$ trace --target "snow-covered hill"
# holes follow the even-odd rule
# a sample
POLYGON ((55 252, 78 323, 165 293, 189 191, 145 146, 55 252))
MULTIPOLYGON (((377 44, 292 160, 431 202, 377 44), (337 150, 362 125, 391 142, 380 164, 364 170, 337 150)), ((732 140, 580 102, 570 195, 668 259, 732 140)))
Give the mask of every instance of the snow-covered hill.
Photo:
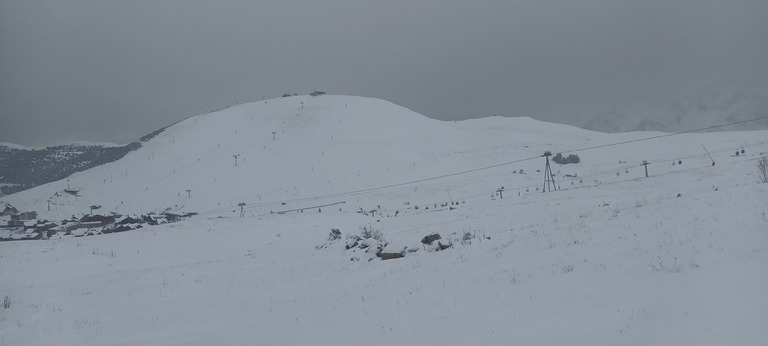
POLYGON ((768 154, 768 131, 724 132, 670 136, 656 132, 605 134, 523 118, 496 117, 455 122, 435 121, 383 100, 329 95, 318 97, 292 97, 248 104, 188 119, 170 127, 119 161, 76 174, 70 178, 1 198, 22 211, 37 210, 41 217, 56 220, 89 211, 89 205, 128 215, 160 210, 200 213, 189 220, 115 234, 0 243, 0 296, 8 296, 10 308, 0 310, 0 344, 116 345, 389 344, 579 344, 756 344, 768 340, 768 277, 764 269, 768 256, 768 209, 765 202, 768 184, 759 183, 757 159, 768 154), (405 252, 404 258, 381 261, 369 250, 346 247, 346 236, 360 235, 363 228, 381 232, 388 252, 405 252), (544 152, 580 155, 581 164, 553 165, 558 191, 543 193, 544 152), (434 251, 419 240, 438 232, 449 249, 434 251), (340 229, 342 239, 329 240, 330 229, 340 229), (61 193, 67 187, 80 191, 80 197, 61 193), (649 161, 647 179, 641 162, 649 161))
MULTIPOLYGON (((233 207, 242 202, 252 205, 275 203, 293 203, 316 197, 394 184, 540 155, 547 149, 554 149, 554 136, 584 145, 593 141, 588 132, 561 125, 549 124, 547 130, 537 128, 542 123, 526 118, 496 118, 458 122, 444 122, 430 119, 385 101, 352 97, 333 96, 278 99, 242 105, 218 112, 190 118, 167 129, 120 161, 74 175, 67 179, 6 198, 20 208, 37 210, 54 219, 87 212, 90 204, 104 205, 104 210, 122 213, 144 213, 169 207, 179 211, 203 211, 233 207), (59 193, 68 187, 80 190, 79 198, 59 193), (54 206, 50 213, 41 209, 49 198, 54 206)), ((412 185, 399 190, 386 190, 404 198, 413 196, 412 185)), ((454 184, 458 192, 473 193, 465 184, 454 184)), ((447 196, 444 188, 440 187, 441 194, 447 196)))
MULTIPOLYGON (((591 130, 605 132, 656 131, 677 132, 717 125, 744 121, 768 116, 768 88, 752 86, 737 86, 720 83, 708 87, 690 96, 673 99, 658 98, 653 100, 639 101, 619 107, 612 107, 600 112, 585 124, 584 128, 591 130)), ((764 119, 759 121, 747 122, 715 130, 724 131, 768 129, 768 120, 764 119)))

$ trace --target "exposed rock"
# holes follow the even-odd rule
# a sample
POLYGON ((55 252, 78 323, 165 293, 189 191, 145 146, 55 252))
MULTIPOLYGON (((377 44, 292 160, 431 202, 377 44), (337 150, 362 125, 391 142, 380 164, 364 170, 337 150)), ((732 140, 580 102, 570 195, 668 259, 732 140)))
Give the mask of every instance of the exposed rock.
POLYGON ((405 253, 407 248, 403 248, 403 249, 400 253, 383 252, 383 248, 379 247, 375 255, 383 260, 385 260, 405 257, 405 253))
POLYGON ((438 242, 438 245, 436 249, 438 251, 447 249, 452 247, 452 243, 451 243, 444 245, 440 242, 438 242))
POLYGON ((426 236, 421 240, 422 244, 429 245, 430 245, 436 240, 442 239, 439 233, 434 233, 427 236, 426 236))
POLYGON ((331 241, 341 239, 341 233, 339 229, 332 229, 330 233, 329 232, 328 240, 331 241))
POLYGON ((405 256, 404 255, 403 253, 388 253, 382 252, 377 256, 379 257, 383 260, 393 259, 397 258, 401 258, 405 256))
POLYGON ((360 238, 357 236, 349 236, 346 238, 346 242, 345 247, 347 250, 357 247, 359 244, 360 238))

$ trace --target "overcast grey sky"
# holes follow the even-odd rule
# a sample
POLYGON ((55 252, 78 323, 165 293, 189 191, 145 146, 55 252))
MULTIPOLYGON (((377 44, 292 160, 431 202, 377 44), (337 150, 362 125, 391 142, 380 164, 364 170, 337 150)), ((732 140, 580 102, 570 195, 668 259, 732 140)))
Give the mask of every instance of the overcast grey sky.
POLYGON ((762 79, 768 75, 768 0, 654 0, 632 1, 602 0, 483 0, 465 1, 433 0, 215 1, 181 0, 84 1, 78 0, 0 0, 0 141, 28 145, 46 145, 78 140, 128 142, 180 119, 243 100, 277 97, 286 92, 307 93, 316 89, 331 93, 383 98, 433 118, 451 120, 493 115, 518 116, 582 125, 590 110, 601 104, 658 94, 676 94, 722 77, 762 79))

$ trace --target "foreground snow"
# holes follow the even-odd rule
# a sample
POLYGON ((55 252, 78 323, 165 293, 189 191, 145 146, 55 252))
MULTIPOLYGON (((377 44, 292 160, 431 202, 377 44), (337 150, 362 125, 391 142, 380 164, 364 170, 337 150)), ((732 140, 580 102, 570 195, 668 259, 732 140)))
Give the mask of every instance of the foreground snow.
MULTIPOLYGON (((489 134, 510 124, 506 119, 493 118, 452 124, 448 138, 469 137, 422 151, 412 142, 368 143, 364 133, 334 157, 339 171, 304 178, 270 176, 274 192, 263 194, 242 219, 230 203, 217 209, 220 195, 198 187, 186 203, 197 205, 198 218, 117 234, 0 244, 0 295, 10 297, 11 308, 0 310, 0 345, 225 345, 372 344, 485 345, 705 344, 760 344, 768 340, 768 253, 767 184, 757 183, 756 158, 768 149, 765 132, 688 135, 579 152, 582 164, 552 167, 561 172, 561 192, 540 193, 543 159, 438 179, 356 193, 347 192, 429 177, 526 157, 557 148, 575 148, 646 137, 653 134, 629 134, 608 136, 521 119, 513 120, 516 136, 489 134), (343 240, 328 241, 330 229, 339 228, 343 235, 359 234, 361 226, 380 230, 388 242, 387 250, 419 249, 399 259, 383 261, 362 250, 346 250, 343 240), (434 231, 454 240, 469 232, 470 241, 456 240, 450 249, 429 253, 419 240, 434 231), (335 202, 346 203, 301 212, 269 213, 335 202), (746 145, 750 155, 730 157, 734 145, 746 145), (714 167, 700 148, 706 142, 718 163, 714 167), (637 163, 652 160, 649 179, 637 163), (376 147, 385 147, 367 157, 356 154, 376 147), (293 185, 300 186, 301 196, 290 197, 293 185), (377 211, 374 217, 355 212, 360 209, 377 211), (490 194, 505 185, 504 198, 490 194), (579 178, 564 178, 565 173, 578 173, 579 178), (458 200, 458 207, 440 206, 458 200), (683 165, 671 163, 683 156, 683 165)), ((91 194, 59 204, 48 216, 71 213, 97 198, 106 205, 152 203, 135 186, 114 186, 125 189, 122 196, 91 194)), ((252 186, 231 163, 195 173, 209 179, 232 178, 218 189, 236 194, 237 186, 252 186)), ((61 187, 55 183, 8 197, 14 205, 30 208, 61 187)), ((73 178, 86 191, 105 189, 111 184, 88 176, 119 170, 125 159, 73 178)), ((294 159, 301 170, 312 156, 298 158, 273 152, 278 168, 294 159)), ((431 133, 416 121, 415 132, 425 131, 418 145, 437 140, 446 132, 431 133)), ((134 183, 157 186, 177 183, 157 177, 134 183)), ((125 180, 153 172, 153 163, 142 173, 134 168, 125 180)), ((190 176, 179 184, 198 184, 190 172, 165 173, 190 176)), ((162 167, 171 170, 189 163, 173 161, 162 167)), ((151 163, 145 147, 136 156, 151 163)), ((332 169, 318 160, 316 170, 332 169)), ((171 131, 175 142, 186 135, 171 131)), ((194 153, 207 158, 202 148, 194 153)), ((244 192, 236 201, 252 196, 244 192)))

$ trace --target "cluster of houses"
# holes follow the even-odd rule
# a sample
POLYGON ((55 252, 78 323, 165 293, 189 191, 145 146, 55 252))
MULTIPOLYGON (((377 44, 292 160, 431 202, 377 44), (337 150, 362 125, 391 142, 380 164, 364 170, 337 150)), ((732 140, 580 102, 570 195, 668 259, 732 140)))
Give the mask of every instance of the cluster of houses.
POLYGON ((180 221, 195 214, 191 213, 180 214, 168 212, 157 215, 152 213, 136 218, 128 216, 114 215, 85 215, 79 218, 74 216, 70 219, 55 222, 37 218, 37 213, 33 211, 21 213, 10 204, 6 204, 4 210, 0 213, 0 217, 10 216, 6 226, 0 225, 0 241, 35 240, 69 236, 79 237, 103 234, 118 233, 142 228, 148 225, 157 225, 163 223, 180 221))

